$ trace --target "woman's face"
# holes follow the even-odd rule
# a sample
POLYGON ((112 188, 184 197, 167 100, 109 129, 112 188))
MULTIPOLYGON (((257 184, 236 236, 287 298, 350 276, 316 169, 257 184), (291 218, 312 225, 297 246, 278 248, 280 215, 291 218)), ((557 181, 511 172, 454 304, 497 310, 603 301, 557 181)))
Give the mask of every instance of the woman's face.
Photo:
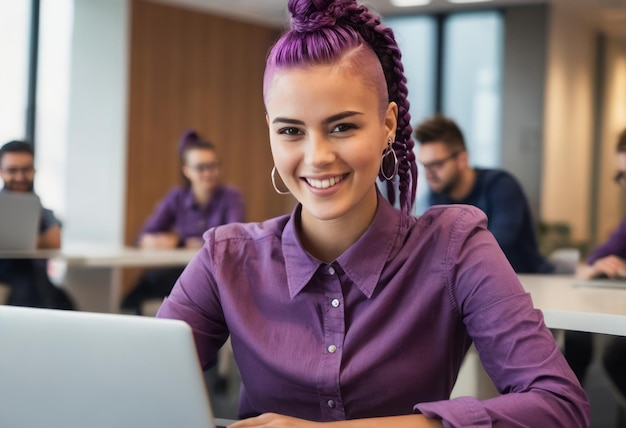
POLYGON ((378 97, 376 91, 364 84, 362 79, 332 66, 315 66, 303 68, 293 68, 277 71, 266 94, 266 107, 272 153, 277 170, 287 187, 303 206, 302 220, 303 224, 308 218, 320 221, 342 219, 351 221, 362 216, 372 216, 376 208, 375 181, 380 168, 381 155, 387 144, 387 140, 395 135, 397 110, 395 103, 391 103, 384 114, 380 113, 378 97))
POLYGON ((215 151, 206 149, 190 149, 185 154, 185 164, 183 167, 183 173, 189 180, 194 191, 206 192, 210 192, 217 186, 219 178, 219 163, 215 151))

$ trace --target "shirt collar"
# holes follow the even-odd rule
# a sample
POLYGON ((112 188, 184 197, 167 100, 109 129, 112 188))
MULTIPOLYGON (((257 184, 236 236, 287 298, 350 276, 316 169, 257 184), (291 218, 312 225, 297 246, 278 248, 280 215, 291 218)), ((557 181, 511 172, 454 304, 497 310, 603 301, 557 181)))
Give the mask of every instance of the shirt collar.
POLYGON ((314 274, 322 263, 309 254, 302 246, 298 233, 298 228, 302 208, 301 204, 297 204, 284 230, 282 240, 282 247, 285 263, 286 274, 290 296, 293 299, 306 285, 310 281, 314 274))
MULTIPOLYGON (((401 225, 409 223, 400 221, 402 213, 390 205, 388 201, 378 193, 378 204, 376 213, 372 222, 368 228, 358 240, 336 260, 340 267, 345 272, 364 295, 371 298, 380 279, 383 269, 394 249, 399 245, 398 238, 402 236, 400 229, 401 225)), ((302 247, 297 231, 302 207, 299 203, 294 210, 283 232, 282 246, 289 292, 292 299, 308 284, 315 273, 323 263, 313 257, 302 247)))

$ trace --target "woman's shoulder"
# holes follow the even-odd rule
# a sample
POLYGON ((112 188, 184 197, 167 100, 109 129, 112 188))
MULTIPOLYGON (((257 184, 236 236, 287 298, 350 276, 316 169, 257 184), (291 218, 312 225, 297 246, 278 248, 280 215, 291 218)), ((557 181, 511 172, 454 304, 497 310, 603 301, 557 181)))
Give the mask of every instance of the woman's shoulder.
POLYGON ((272 238, 281 238, 283 231, 291 216, 289 214, 258 222, 252 222, 230 223, 218 226, 207 231, 205 239, 211 240, 214 245, 218 245, 229 242, 238 241, 260 242, 272 238))
POLYGON ((462 204, 453 204, 449 205, 438 205, 428 208, 422 215, 418 217, 416 224, 422 226, 433 227, 431 226, 445 227, 449 228, 467 226, 476 226, 484 224, 485 228, 487 223, 487 218, 485 213, 475 206, 462 204))

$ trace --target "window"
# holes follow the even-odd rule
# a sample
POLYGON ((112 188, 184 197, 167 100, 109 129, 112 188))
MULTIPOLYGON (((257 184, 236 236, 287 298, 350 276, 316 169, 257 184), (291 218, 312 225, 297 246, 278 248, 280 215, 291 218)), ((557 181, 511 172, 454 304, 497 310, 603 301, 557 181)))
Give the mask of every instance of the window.
POLYGON ((0 144, 15 139, 24 139, 26 132, 26 119, 28 88, 30 18, 30 6, 28 1, 0 1, 0 67, 2 71, 2 79, 0 79, 0 144))
MULTIPOLYGON (((502 47, 504 34, 502 14, 492 11, 431 16, 389 17, 384 22, 392 28, 402 51, 409 92, 410 110, 414 127, 422 121, 437 112, 439 106, 442 113, 454 119, 459 125, 464 133, 472 164, 485 167, 497 166, 500 162, 500 113, 503 52, 502 47)), ((418 186, 415 212, 420 215, 428 206, 428 188, 422 167, 418 164, 418 186)))
POLYGON ((444 113, 454 119, 463 131, 472 164, 477 166, 492 167, 500 164, 500 126, 501 120, 500 111, 501 101, 503 25, 501 15, 495 12, 457 14, 449 16, 444 25, 444 59, 442 88, 443 96, 442 109, 444 113))

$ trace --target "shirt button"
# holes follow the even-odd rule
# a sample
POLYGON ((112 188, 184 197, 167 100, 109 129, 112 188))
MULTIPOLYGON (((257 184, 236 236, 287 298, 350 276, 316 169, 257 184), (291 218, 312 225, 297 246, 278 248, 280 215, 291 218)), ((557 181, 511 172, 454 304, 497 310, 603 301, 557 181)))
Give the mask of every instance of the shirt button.
POLYGON ((331 305, 335 308, 339 307, 340 303, 341 302, 337 299, 333 299, 331 302, 331 305))
POLYGON ((327 349, 329 353, 334 353, 337 349, 338 348, 334 345, 329 345, 327 349))
POLYGON ((330 266, 327 271, 329 271, 327 272, 331 275, 334 275, 335 273, 335 269, 331 266, 330 266))
POLYGON ((330 409, 331 407, 331 409, 335 408, 335 404, 336 405, 334 400, 328 400, 327 404, 330 409))

